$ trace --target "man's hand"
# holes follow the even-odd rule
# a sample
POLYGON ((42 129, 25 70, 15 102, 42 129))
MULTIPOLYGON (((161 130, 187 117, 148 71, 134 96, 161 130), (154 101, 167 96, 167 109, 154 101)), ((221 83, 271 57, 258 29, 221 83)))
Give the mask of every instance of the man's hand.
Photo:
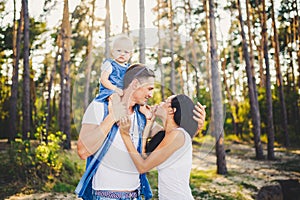
POLYGON ((198 131, 199 131, 203 128, 205 120, 206 115, 206 111, 205 110, 206 106, 205 105, 201 105, 198 101, 197 104, 194 109, 193 112, 194 114, 193 119, 198 122, 198 131))

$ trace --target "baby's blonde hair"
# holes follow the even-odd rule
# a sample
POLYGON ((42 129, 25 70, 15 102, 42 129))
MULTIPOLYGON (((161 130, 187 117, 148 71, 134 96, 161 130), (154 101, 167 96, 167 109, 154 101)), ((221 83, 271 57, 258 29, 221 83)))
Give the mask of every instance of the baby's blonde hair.
POLYGON ((126 35, 120 35, 116 37, 115 37, 112 43, 112 48, 113 50, 116 45, 117 44, 121 42, 126 42, 128 46, 129 46, 132 50, 134 45, 132 40, 126 35))

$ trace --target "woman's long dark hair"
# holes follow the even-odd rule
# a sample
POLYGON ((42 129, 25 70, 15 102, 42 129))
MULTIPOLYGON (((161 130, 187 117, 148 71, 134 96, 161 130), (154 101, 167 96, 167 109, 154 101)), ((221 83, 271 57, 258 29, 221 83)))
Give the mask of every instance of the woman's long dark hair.
POLYGON ((174 120, 176 124, 186 130, 192 138, 195 134, 197 130, 198 126, 197 122, 193 119, 193 110, 195 105, 194 104, 191 99, 188 96, 181 94, 176 96, 171 100, 171 106, 172 108, 176 108, 176 110, 174 114, 174 120))

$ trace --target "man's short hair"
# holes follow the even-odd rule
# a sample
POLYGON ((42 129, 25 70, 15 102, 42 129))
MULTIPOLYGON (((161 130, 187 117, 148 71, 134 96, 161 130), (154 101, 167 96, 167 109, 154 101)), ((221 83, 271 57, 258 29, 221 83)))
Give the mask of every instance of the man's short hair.
POLYGON ((135 64, 134 64, 130 66, 129 66, 124 76, 123 83, 123 89, 126 89, 133 80, 136 79, 141 82, 146 79, 150 78, 151 77, 155 77, 153 70, 149 69, 146 65, 139 63, 135 64))

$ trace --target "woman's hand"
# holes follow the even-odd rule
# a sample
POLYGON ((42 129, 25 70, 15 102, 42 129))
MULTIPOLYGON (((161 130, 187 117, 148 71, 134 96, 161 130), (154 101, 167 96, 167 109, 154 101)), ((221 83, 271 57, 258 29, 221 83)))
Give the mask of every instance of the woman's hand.
POLYGON ((195 105, 195 109, 193 111, 194 114, 193 119, 198 122, 198 131, 200 131, 204 126, 205 119, 206 115, 206 111, 205 110, 206 106, 205 105, 201 105, 201 103, 197 102, 197 105, 195 105))
POLYGON ((147 121, 152 120, 156 119, 155 118, 155 113, 157 106, 141 105, 139 109, 140 112, 145 115, 147 121))
POLYGON ((129 116, 124 116, 126 117, 121 118, 119 122, 119 129, 122 136, 124 135, 128 135, 129 137, 129 132, 131 124, 131 120, 129 116))

